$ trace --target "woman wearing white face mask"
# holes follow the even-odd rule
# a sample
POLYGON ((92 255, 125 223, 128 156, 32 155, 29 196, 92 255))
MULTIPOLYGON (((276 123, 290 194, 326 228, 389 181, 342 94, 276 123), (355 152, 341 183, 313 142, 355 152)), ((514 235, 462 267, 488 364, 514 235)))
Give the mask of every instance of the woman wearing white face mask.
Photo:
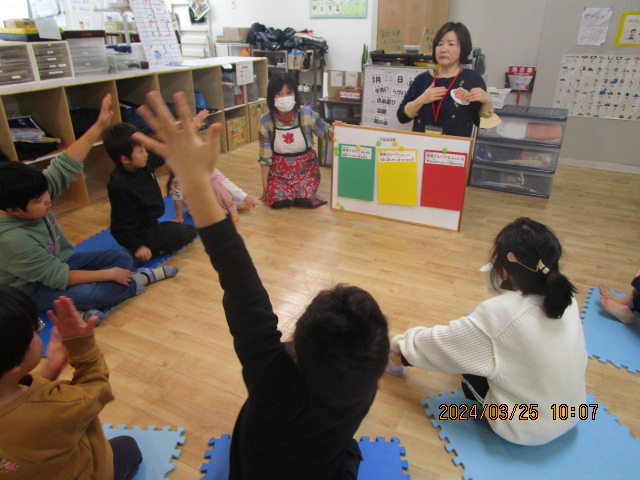
POLYGON ((273 208, 296 206, 314 208, 328 203, 315 197, 320 181, 320 174, 316 153, 313 147, 313 133, 320 138, 332 138, 332 127, 323 121, 315 111, 300 104, 297 86, 293 77, 288 74, 280 74, 271 76, 267 90, 267 104, 270 111, 261 117, 259 129, 259 161, 261 165, 263 190, 260 200, 267 202, 273 208))

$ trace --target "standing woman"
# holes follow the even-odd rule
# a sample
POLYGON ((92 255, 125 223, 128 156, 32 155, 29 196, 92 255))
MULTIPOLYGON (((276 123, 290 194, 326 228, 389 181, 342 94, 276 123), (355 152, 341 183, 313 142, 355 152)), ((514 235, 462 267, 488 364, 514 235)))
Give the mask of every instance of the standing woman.
POLYGON ((323 121, 315 111, 305 106, 301 106, 297 86, 293 77, 288 74, 278 74, 271 77, 267 90, 267 103, 269 111, 261 117, 259 129, 259 157, 258 161, 261 165, 263 190, 260 200, 267 202, 273 209, 294 206, 313 208, 328 203, 315 197, 320 181, 320 174, 317 155, 313 147, 313 133, 320 138, 332 138, 332 127, 323 121))
POLYGON ((454 136, 471 137, 473 125, 479 125, 480 117, 490 118, 494 111, 491 98, 487 92, 484 80, 474 71, 461 67, 461 60, 467 60, 473 47, 468 29, 462 23, 448 22, 439 29, 433 41, 433 58, 440 65, 437 70, 424 72, 417 76, 407 92, 397 112, 398 119, 402 124, 414 120, 412 131, 418 132, 432 131, 454 136))

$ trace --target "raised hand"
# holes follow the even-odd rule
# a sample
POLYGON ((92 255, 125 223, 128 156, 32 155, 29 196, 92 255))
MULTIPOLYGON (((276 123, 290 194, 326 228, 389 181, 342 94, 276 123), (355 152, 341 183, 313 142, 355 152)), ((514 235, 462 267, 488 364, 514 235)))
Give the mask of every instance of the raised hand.
POLYGON ((67 297, 61 296, 53 302, 54 309, 47 312, 47 316, 56 327, 62 339, 91 335, 93 332, 95 324, 99 317, 93 316, 85 323, 79 314, 75 307, 73 300, 67 297))

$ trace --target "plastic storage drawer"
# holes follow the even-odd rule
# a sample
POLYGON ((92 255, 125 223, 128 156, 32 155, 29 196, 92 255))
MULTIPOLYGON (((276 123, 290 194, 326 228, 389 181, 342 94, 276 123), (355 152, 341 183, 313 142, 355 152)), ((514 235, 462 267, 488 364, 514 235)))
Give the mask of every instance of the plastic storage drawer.
POLYGON ((19 44, 7 42, 0 42, 0 85, 8 85, 16 83, 31 82, 36 80, 36 74, 31 62, 31 59, 27 44, 19 44))
POLYGON ((73 72, 67 41, 58 41, 60 42, 42 43, 30 43, 35 59, 39 77, 40 80, 44 80, 69 77, 73 77, 73 72))
POLYGON ((496 111, 502 122, 494 128, 480 130, 479 136, 487 138, 498 138, 527 141, 533 143, 561 145, 568 113, 565 109, 534 107, 524 107, 507 104, 504 108, 496 111))
POLYGON ((553 176, 553 174, 548 173, 534 172, 474 164, 471 174, 469 184, 471 186, 507 192, 548 198, 550 194, 553 176))
POLYGON ((477 138, 474 154, 474 164, 489 164, 489 166, 502 167, 508 168, 513 167, 524 170, 544 172, 545 173, 554 173, 557 165, 560 148, 552 146, 548 147, 533 145, 529 143, 493 141, 477 138))

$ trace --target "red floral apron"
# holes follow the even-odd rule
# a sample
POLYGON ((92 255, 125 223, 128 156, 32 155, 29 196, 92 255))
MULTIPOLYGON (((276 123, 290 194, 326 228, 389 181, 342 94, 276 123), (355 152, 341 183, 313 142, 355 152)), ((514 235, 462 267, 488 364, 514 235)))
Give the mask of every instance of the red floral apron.
POLYGON ((272 139, 273 156, 268 181, 268 187, 267 200, 270 205, 285 200, 293 201, 303 199, 309 200, 312 208, 328 203, 319 199, 315 196, 320 182, 320 173, 318 165, 316 152, 309 146, 301 128, 300 114, 298 111, 298 126, 293 126, 281 128, 276 127, 274 122, 274 135, 272 139))

